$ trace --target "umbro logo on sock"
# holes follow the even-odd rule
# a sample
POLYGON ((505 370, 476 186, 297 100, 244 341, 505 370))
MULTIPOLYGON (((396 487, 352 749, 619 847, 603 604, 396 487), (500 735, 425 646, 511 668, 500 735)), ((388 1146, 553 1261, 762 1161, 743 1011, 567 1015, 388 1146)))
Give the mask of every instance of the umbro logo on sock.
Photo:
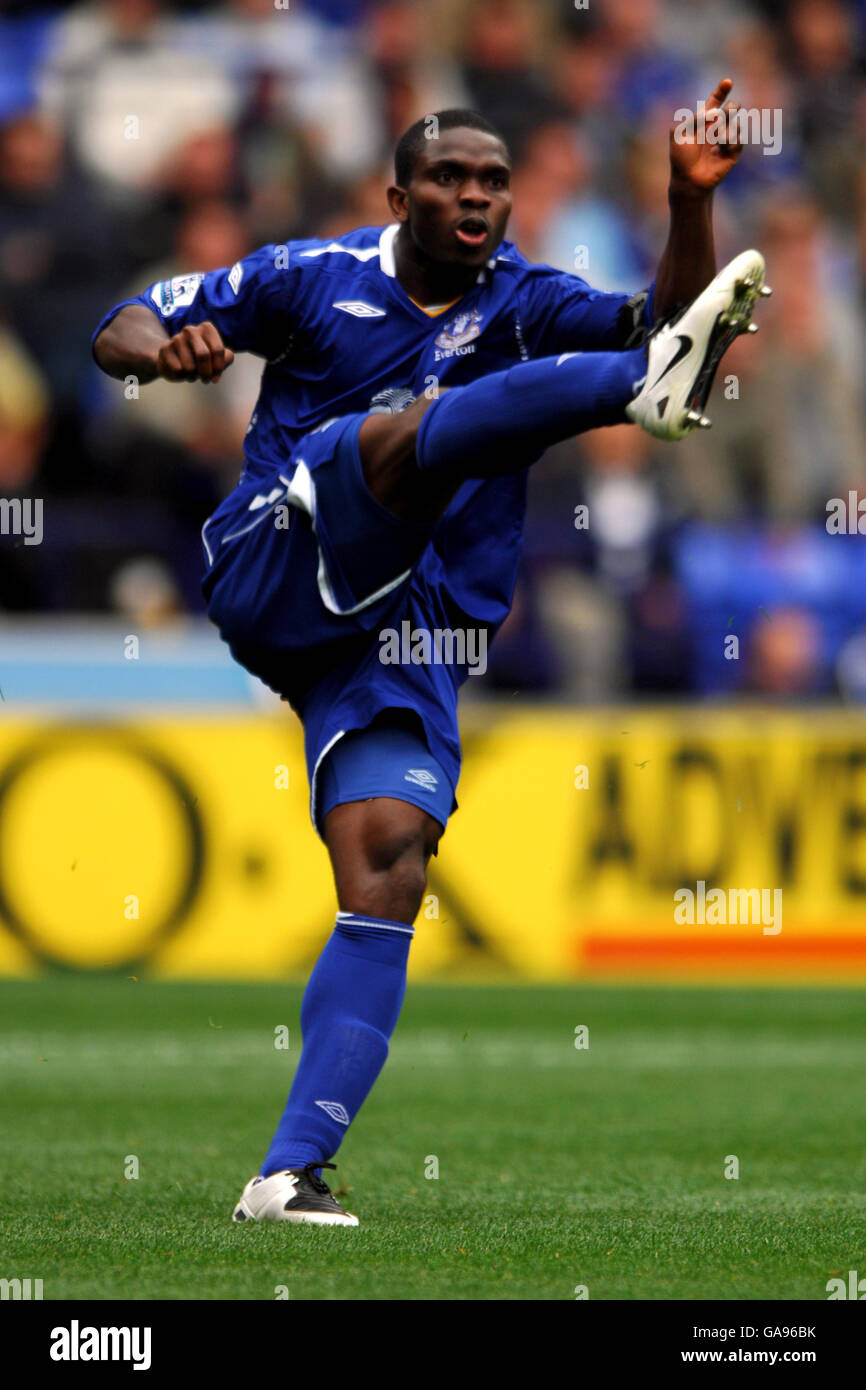
POLYGON ((350 1118, 345 1108, 340 1102, 318 1100, 314 1103, 321 1108, 335 1121, 340 1124, 348 1126, 350 1122, 350 1118))

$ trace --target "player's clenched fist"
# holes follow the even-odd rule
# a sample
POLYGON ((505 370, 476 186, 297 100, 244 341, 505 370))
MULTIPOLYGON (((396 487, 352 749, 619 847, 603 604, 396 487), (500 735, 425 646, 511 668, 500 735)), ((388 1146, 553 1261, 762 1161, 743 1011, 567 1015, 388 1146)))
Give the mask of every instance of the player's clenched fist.
POLYGON ((223 372, 234 362, 234 352, 224 344, 217 327, 207 321, 196 325, 188 325, 161 345, 157 357, 157 376, 170 381, 191 381, 218 382, 223 372))

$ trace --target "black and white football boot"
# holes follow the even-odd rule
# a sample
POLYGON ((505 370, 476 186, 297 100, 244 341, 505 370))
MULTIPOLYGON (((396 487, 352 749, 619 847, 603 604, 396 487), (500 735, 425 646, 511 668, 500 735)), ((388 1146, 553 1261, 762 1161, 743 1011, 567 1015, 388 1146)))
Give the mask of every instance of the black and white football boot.
POLYGON ((323 1179, 316 1176, 315 1169, 333 1169, 337 1166, 331 1163, 316 1162, 299 1169, 288 1170, 272 1174, 267 1177, 256 1176, 247 1183, 231 1216, 234 1222, 270 1220, 322 1225, 359 1226, 358 1218, 341 1207, 323 1179))
POLYGON ((693 302, 654 328, 647 342, 648 359, 647 374, 638 395, 626 408, 626 416, 654 436, 667 440, 681 440, 698 427, 708 428, 711 423, 704 410, 718 365, 733 341, 743 332, 756 333, 758 325, 750 321, 756 299, 772 292, 764 284, 765 264, 760 252, 751 249, 735 257, 693 302))

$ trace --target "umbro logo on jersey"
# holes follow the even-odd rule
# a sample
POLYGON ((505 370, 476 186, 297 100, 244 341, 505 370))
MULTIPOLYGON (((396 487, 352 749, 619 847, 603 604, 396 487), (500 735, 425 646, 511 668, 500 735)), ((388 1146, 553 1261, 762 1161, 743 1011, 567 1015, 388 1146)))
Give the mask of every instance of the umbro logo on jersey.
POLYGON ((363 301, 338 301, 331 306, 358 318, 386 317, 386 311, 376 306, 371 305, 363 301))
POLYGON ((243 274, 243 266, 240 262, 236 262, 231 269, 228 276, 228 282, 234 293, 237 297, 243 274))
POLYGON ((404 779, 408 782, 413 783, 432 793, 438 785, 438 780, 434 774, 426 769, 411 769, 405 774, 404 779))
POLYGON ((332 1101, 325 1101, 319 1100, 314 1103, 321 1108, 335 1121, 343 1125, 348 1126, 350 1122, 350 1118, 344 1106, 340 1103, 332 1101))

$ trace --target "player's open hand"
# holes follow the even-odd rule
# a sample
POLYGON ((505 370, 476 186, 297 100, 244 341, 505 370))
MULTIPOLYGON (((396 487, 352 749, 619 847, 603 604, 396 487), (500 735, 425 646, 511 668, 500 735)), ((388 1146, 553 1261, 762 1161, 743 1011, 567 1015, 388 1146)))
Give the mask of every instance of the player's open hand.
POLYGON ((217 328, 207 321, 197 325, 188 325, 166 341, 159 349, 157 361, 157 375, 165 380, 177 382, 203 381, 216 383, 234 360, 234 353, 225 345, 217 328))
POLYGON ((731 126, 730 119, 740 108, 738 102, 726 100, 733 86, 731 78, 723 78, 707 101, 703 114, 695 113, 689 129, 685 129, 687 122, 679 121, 670 128, 671 191, 696 195, 709 193, 725 178, 739 158, 743 147, 737 137, 740 133, 735 122, 731 126))

